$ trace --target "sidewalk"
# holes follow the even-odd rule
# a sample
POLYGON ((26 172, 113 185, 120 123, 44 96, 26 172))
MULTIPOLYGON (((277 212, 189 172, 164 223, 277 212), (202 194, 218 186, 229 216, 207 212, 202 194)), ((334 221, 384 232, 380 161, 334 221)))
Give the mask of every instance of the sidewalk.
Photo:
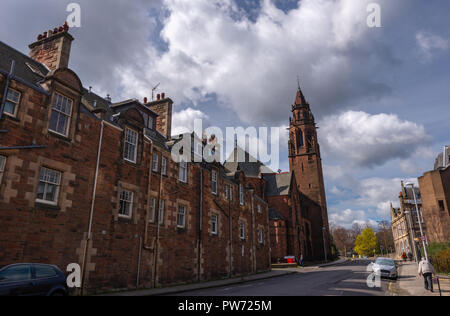
MULTIPOLYGON (((439 291, 438 286, 434 281, 434 294, 424 289, 424 281, 422 277, 418 276, 418 267, 417 263, 413 262, 402 262, 399 266, 399 277, 397 283, 391 283, 391 286, 390 290, 395 294, 402 296, 439 296, 439 291)), ((442 293, 443 296, 450 296, 450 280, 441 279, 440 281, 442 293)))
POLYGON ((213 281, 189 284, 164 288, 149 289, 143 290, 139 290, 122 292, 110 293, 106 293, 99 296, 153 296, 173 294, 203 289, 219 287, 254 281, 272 278, 291 274, 296 273, 296 271, 288 270, 277 269, 269 272, 256 274, 243 277, 213 281))

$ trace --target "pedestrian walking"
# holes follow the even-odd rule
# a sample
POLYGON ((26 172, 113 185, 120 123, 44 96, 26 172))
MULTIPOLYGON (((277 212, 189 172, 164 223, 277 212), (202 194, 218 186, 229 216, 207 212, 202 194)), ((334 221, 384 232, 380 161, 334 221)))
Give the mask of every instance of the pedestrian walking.
POLYGON ((430 291, 433 292, 433 280, 434 268, 430 262, 424 257, 423 257, 419 264, 418 274, 422 276, 423 276, 424 280, 425 289, 430 291))
POLYGON ((300 260, 300 264, 304 269, 304 258, 302 254, 301 254, 300 258, 299 262, 300 260))

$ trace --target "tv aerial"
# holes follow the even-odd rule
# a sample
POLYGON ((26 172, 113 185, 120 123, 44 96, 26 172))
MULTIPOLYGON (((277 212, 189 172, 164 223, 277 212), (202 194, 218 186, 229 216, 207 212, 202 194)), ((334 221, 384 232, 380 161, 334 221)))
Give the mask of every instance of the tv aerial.
POLYGON ((159 83, 154 87, 152 89, 152 101, 154 101, 154 94, 156 90, 157 90, 160 85, 160 83, 159 83))

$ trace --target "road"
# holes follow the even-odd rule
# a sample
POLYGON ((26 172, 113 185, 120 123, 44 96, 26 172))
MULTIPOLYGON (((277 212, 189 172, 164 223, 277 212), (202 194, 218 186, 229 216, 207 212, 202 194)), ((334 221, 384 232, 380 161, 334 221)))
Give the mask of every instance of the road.
POLYGON ((384 280, 381 283, 381 288, 369 288, 366 281, 369 274, 366 270, 370 261, 364 260, 356 260, 358 261, 349 262, 335 266, 324 268, 315 268, 317 267, 306 268, 297 273, 280 277, 217 288, 199 290, 177 294, 177 296, 383 296, 387 295, 388 284, 392 281, 384 280))

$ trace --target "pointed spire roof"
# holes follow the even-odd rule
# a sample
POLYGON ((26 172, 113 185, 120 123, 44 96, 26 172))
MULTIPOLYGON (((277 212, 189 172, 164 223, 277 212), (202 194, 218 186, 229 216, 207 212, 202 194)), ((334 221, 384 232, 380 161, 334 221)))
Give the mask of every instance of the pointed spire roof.
POLYGON ((297 93, 295 103, 295 105, 304 105, 308 104, 306 100, 300 87, 299 86, 297 93))

